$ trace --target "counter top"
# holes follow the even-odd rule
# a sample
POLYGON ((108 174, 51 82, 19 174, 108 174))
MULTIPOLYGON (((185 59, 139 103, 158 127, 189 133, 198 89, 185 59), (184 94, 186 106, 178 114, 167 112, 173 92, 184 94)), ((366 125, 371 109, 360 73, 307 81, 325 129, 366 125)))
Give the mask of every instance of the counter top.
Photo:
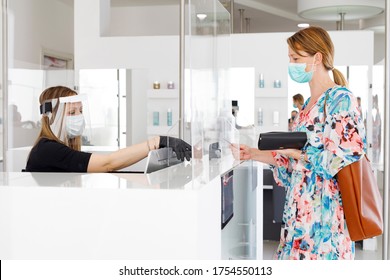
POLYGON ((0 259, 221 259, 221 182, 220 175, 239 166, 240 162, 231 157, 203 162, 198 161, 186 162, 149 174, 129 173, 48 173, 6 172, 0 173, 0 251, 0 259))
POLYGON ((39 187, 43 186, 60 187, 102 188, 108 188, 112 189, 123 188, 135 189, 137 188, 176 189, 197 188, 215 178, 228 171, 242 162, 235 160, 232 155, 226 155, 222 159, 201 160, 192 158, 191 162, 186 161, 182 163, 148 174, 123 170, 118 172, 108 173, 66 173, 14 172, 0 172, 0 186, 39 187))

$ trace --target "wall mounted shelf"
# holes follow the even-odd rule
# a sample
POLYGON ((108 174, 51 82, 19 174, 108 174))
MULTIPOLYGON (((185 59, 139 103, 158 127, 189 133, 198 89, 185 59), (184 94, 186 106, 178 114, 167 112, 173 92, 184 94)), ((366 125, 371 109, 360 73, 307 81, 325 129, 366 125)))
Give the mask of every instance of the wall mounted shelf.
POLYGON ((148 93, 148 98, 165 99, 163 98, 170 99, 178 99, 179 97, 179 93, 177 89, 149 89, 147 95, 148 93))

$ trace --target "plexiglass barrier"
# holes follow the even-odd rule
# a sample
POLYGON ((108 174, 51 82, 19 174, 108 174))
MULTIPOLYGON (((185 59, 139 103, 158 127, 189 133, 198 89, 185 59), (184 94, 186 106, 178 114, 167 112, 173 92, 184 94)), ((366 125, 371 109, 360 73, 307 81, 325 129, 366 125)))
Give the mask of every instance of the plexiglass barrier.
POLYGON ((235 121, 232 115, 231 106, 231 100, 229 92, 230 40, 230 15, 219 1, 201 1, 189 1, 187 9, 188 19, 186 30, 185 55, 185 111, 186 129, 190 131, 193 154, 192 164, 193 174, 200 174, 194 180, 195 185, 201 185, 232 168, 233 154, 238 152, 239 134, 235 127, 235 121), (216 159, 226 164, 226 168, 221 164, 219 172, 211 171, 211 167, 216 159))
POLYGON ((43 90, 48 87, 60 84, 66 86, 73 87, 74 70, 44 70, 34 69, 8 68, 8 94, 7 121, 2 125, 7 125, 7 145, 5 149, 7 156, 7 160, 4 167, 5 171, 20 171, 25 167, 28 154, 32 146, 36 141, 41 128, 41 116, 39 108, 39 97, 43 90))

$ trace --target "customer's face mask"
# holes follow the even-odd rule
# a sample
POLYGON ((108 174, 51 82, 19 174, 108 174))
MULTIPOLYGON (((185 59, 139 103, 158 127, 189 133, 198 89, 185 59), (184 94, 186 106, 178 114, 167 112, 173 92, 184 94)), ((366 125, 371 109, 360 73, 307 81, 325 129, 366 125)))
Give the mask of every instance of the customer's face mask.
POLYGON ((80 115, 68 116, 66 118, 66 122, 65 126, 67 134, 69 138, 74 138, 78 136, 81 136, 84 130, 85 126, 85 120, 83 115, 82 114, 78 114, 80 115))
POLYGON ((289 63, 288 70, 291 79, 299 83, 305 83, 310 82, 313 76, 313 74, 315 70, 315 66, 314 62, 315 58, 314 57, 311 70, 308 72, 305 71, 307 64, 305 63, 289 63))

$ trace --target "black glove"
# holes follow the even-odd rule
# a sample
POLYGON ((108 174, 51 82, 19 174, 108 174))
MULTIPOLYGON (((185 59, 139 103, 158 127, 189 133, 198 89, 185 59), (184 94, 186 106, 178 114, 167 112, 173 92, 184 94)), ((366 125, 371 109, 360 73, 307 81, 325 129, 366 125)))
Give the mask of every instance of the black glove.
POLYGON ((170 147, 176 153, 177 159, 179 159, 183 162, 185 157, 188 161, 191 159, 192 153, 191 145, 190 145, 184 141, 178 138, 165 136, 160 136, 159 147, 159 148, 170 147))

